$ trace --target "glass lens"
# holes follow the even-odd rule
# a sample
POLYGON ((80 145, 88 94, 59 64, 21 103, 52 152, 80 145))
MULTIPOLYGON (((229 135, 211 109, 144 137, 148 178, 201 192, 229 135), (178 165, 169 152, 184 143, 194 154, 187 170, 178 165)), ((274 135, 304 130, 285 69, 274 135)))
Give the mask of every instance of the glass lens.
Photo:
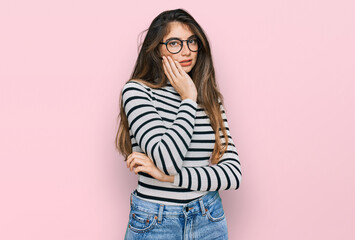
POLYGON ((199 46, 197 38, 191 38, 193 39, 189 39, 188 42, 189 47, 191 51, 197 51, 199 47, 199 46))
POLYGON ((167 43, 167 47, 170 52, 174 53, 180 51, 180 50, 182 46, 182 45, 181 41, 177 40, 171 40, 167 43))

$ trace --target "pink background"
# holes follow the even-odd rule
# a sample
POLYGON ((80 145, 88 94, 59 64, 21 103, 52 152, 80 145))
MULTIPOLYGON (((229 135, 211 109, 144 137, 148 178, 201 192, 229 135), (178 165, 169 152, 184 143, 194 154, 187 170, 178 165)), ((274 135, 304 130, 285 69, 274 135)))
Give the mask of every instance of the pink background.
POLYGON ((129 194, 137 184, 137 176, 127 170, 123 158, 114 148, 114 140, 117 128, 118 101, 121 88, 129 78, 137 56, 138 36, 160 12, 181 7, 189 11, 204 29, 210 42, 218 82, 225 99, 226 111, 232 135, 240 155, 243 177, 240 189, 220 192, 226 213, 230 240, 312 240, 355 239, 354 225, 355 219, 354 107, 355 103, 355 4, 352 0, 244 1, 179 1, 176 5, 167 1, 111 1, 107 0, 23 1, 2 0, 0 4, 0 110, 1 116, 0 133, 0 239, 37 240, 108 240, 123 239, 127 224, 129 211, 129 194))

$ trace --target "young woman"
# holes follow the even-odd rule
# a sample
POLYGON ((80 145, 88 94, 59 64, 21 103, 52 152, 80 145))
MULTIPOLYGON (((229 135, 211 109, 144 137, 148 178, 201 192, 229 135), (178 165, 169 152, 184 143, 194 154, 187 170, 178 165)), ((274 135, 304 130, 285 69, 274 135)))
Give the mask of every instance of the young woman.
POLYGON ((116 137, 116 147, 126 158, 127 167, 138 176, 138 187, 130 194, 130 212, 125 239, 170 239, 228 239, 227 222, 218 190, 238 189, 241 182, 241 166, 236 148, 230 133, 223 103, 223 98, 216 83, 210 48, 206 35, 200 26, 191 15, 182 9, 161 12, 152 22, 143 43, 133 72, 130 79, 123 87, 120 99, 121 109, 119 117, 121 119, 116 137))

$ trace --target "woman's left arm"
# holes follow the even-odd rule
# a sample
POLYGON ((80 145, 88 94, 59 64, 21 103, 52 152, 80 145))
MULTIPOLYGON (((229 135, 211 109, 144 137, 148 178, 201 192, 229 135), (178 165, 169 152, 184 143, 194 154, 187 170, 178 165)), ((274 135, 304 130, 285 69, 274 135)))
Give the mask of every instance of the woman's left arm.
POLYGON ((227 150, 216 165, 196 167, 182 167, 180 173, 176 175, 167 175, 155 166, 152 160, 145 153, 134 152, 129 155, 127 159, 127 166, 132 171, 135 166, 134 173, 143 172, 147 173, 156 179, 163 182, 171 182, 173 185, 192 190, 201 191, 213 191, 233 189, 238 189, 240 185, 242 175, 241 170, 241 166, 236 148, 232 138, 228 129, 228 124, 224 123, 227 125, 228 143, 227 150), (136 164, 134 167, 131 163, 134 158, 136 164))
MULTIPOLYGON (((231 135, 229 129, 227 118, 222 104, 220 104, 223 122, 227 132, 228 138, 228 144, 227 149, 219 161, 216 165, 209 166, 193 167, 182 167, 181 172, 174 177, 173 185, 192 190, 203 191, 213 191, 233 189, 238 189, 241 183, 242 176, 241 169, 241 164, 239 160, 239 155, 231 135)), ((221 138, 222 144, 225 144, 224 138, 225 137, 221 138)))
MULTIPOLYGON (((239 160, 239 155, 229 130, 227 118, 222 103, 221 106, 222 116, 228 137, 228 143, 227 150, 216 165, 196 167, 182 167, 180 173, 176 175, 166 175, 156 167, 151 159, 143 153, 135 152, 130 155, 127 159, 127 167, 133 168, 135 166, 128 166, 134 156, 140 160, 136 162, 140 165, 136 167, 135 171, 136 175, 140 171, 147 173, 158 180, 165 182, 171 182, 176 186, 192 190, 201 191, 213 191, 233 189, 238 189, 241 183, 242 176, 241 169, 241 164, 239 160)), ((224 138, 221 138, 224 144, 224 138)))
POLYGON ((192 190, 201 191, 213 191, 233 189, 238 189, 241 183, 242 175, 241 170, 241 166, 236 148, 231 137, 229 137, 229 141, 228 146, 226 151, 222 157, 216 165, 196 167, 182 167, 181 172, 178 174, 173 176, 174 178, 173 185, 192 190))

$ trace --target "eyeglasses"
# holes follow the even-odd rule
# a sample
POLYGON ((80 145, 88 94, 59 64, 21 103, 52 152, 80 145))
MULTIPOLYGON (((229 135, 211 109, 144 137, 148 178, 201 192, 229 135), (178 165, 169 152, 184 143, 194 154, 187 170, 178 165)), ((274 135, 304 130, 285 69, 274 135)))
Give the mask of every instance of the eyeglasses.
POLYGON ((178 38, 172 38, 165 42, 160 42, 160 44, 164 44, 169 52, 173 54, 177 54, 178 53, 182 50, 183 46, 183 42, 186 41, 187 43, 187 45, 190 51, 195 52, 200 50, 202 46, 201 42, 200 41, 197 37, 194 37, 186 40, 182 40, 178 38))

